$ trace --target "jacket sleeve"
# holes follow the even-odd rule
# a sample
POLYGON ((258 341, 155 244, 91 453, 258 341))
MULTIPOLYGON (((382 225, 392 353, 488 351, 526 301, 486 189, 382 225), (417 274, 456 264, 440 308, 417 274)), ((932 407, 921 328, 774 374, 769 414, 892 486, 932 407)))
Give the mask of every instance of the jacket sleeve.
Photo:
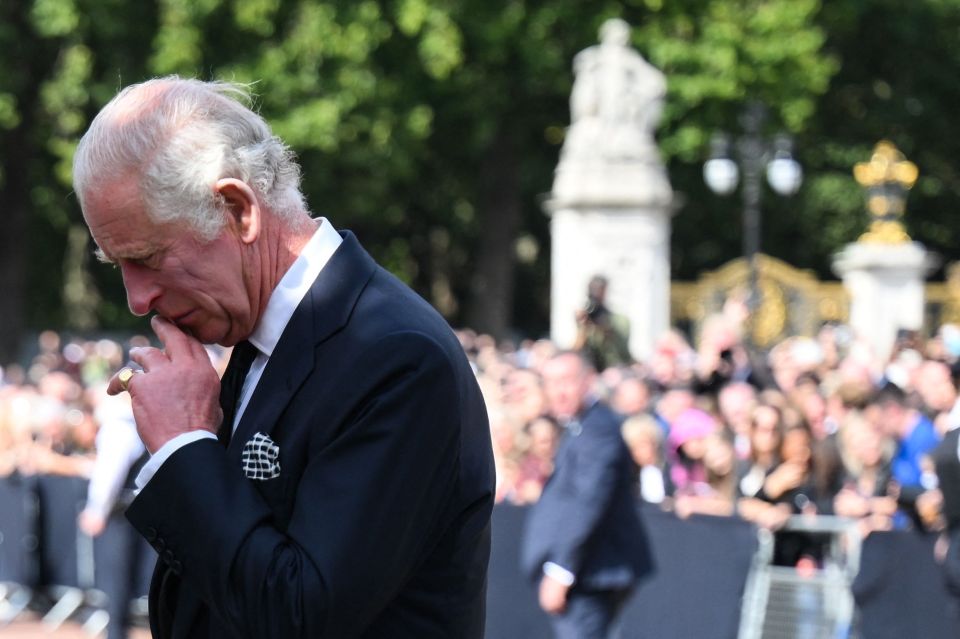
MULTIPOLYGON (((309 452, 307 464, 298 485, 289 528, 283 532, 273 526, 270 510, 250 481, 228 462, 225 451, 216 441, 199 441, 174 452, 135 501, 127 515, 148 540, 153 537, 161 555, 203 599, 236 637, 314 638, 356 636, 386 607, 429 551, 443 524, 440 514, 456 483, 460 434, 459 393, 452 364, 441 347, 427 336, 410 332, 390 335, 360 354, 342 371, 318 371, 322 375, 335 374, 361 389, 346 421, 336 425, 336 438, 309 452)), ((315 415, 316 427, 330 430, 322 415, 315 415)))
POLYGON ((550 560, 578 576, 582 566, 584 552, 589 543, 591 536, 598 528, 609 510, 616 488, 621 457, 621 443, 619 430, 606 423, 592 423, 584 422, 574 457, 574 465, 562 489, 564 496, 564 511, 570 515, 564 518, 564 525, 558 530, 550 560))

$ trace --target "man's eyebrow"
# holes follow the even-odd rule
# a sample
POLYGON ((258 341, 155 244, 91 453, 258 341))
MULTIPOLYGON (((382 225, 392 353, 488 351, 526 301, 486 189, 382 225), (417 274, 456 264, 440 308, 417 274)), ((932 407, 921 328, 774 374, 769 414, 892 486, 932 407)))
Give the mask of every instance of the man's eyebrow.
POLYGON ((94 255, 98 262, 106 264, 114 264, 115 262, 105 254, 105 253, 101 248, 97 247, 94 251, 94 255))

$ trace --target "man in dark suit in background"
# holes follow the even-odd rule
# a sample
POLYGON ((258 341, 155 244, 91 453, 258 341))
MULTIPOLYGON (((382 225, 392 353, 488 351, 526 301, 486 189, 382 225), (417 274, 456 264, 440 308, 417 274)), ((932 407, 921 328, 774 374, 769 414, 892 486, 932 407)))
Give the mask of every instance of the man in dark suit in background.
POLYGON ((544 364, 543 379, 549 410, 567 429, 557 452, 555 470, 530 514, 525 533, 522 555, 523 568, 539 585, 540 607, 551 614, 557 639, 604 639, 615 636, 615 620, 637 581, 651 570, 649 551, 636 508, 633 464, 620 432, 621 419, 591 394, 596 372, 579 353, 565 351, 544 364))
POLYGON ((109 392, 129 391, 138 431, 152 457, 136 480, 141 490, 126 515, 160 554, 150 593, 151 628, 156 637, 482 639, 494 476, 486 412, 475 378, 456 338, 434 309, 372 260, 351 233, 337 233, 329 220, 310 217, 299 189, 300 172, 289 150, 243 102, 249 99, 242 87, 172 77, 127 87, 101 111, 78 146, 74 166, 75 190, 101 257, 120 268, 132 313, 154 314, 153 327, 165 348, 141 348, 130 353, 144 372, 123 371, 111 380, 109 392), (221 384, 201 343, 236 346, 221 384))
POLYGON ((951 427, 932 455, 935 464, 942 500, 941 509, 946 528, 938 545, 939 559, 943 565, 945 581, 949 593, 954 597, 955 609, 951 612, 956 616, 960 611, 960 424, 956 423, 958 410, 956 407, 950 416, 952 422, 951 427))

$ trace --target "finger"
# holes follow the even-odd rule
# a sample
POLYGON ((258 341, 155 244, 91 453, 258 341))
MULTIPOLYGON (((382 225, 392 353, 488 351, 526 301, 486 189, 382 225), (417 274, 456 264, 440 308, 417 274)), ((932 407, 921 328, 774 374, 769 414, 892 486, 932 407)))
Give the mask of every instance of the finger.
POLYGON ((107 390, 107 395, 117 395, 125 391, 130 392, 132 387, 138 376, 139 375, 134 375, 127 383, 125 389, 119 378, 120 371, 111 377, 108 383, 107 390))
POLYGON ((196 358, 194 344, 199 345, 197 340, 189 336, 174 324, 168 320, 159 316, 154 316, 151 320, 151 326, 162 343, 168 357, 172 360, 179 358, 196 358))
POLYGON ((130 359, 141 367, 147 372, 157 367, 170 362, 169 358, 162 350, 152 347, 136 347, 129 350, 130 359))

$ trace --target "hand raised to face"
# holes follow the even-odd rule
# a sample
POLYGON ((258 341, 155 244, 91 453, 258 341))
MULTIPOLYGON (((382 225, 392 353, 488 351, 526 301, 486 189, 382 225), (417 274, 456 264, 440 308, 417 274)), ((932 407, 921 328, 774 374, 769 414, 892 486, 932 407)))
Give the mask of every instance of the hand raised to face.
MULTIPOLYGON (((126 384, 126 389, 130 394, 138 432, 148 451, 153 454, 168 441, 180 434, 202 429, 217 434, 222 418, 222 412, 219 403, 220 380, 202 344, 169 321, 155 316, 150 322, 164 348, 144 347, 130 349, 131 359, 144 368, 142 373, 133 375, 126 384)), ((125 390, 117 374, 111 379, 107 391, 112 396, 125 390)))

